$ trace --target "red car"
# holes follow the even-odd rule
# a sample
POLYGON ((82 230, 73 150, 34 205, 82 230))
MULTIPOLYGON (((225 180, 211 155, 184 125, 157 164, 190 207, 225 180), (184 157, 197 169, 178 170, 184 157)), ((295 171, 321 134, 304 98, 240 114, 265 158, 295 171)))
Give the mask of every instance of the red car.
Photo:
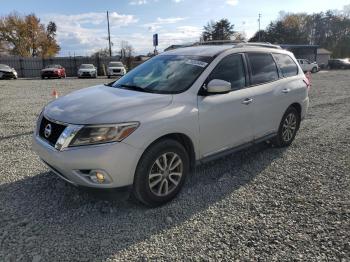
POLYGON ((47 78, 65 78, 66 76, 65 68, 64 68, 60 65, 49 65, 42 69, 41 72, 41 77, 42 79, 47 78))

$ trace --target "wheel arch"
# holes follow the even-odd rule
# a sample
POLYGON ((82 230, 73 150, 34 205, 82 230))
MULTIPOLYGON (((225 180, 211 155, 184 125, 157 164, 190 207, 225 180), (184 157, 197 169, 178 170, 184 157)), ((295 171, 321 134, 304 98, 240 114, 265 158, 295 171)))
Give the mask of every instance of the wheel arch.
POLYGON ((165 134, 159 137, 153 141, 153 142, 148 145, 144 152, 153 145, 164 139, 171 139, 176 141, 180 143, 184 147, 187 152, 189 156, 190 162, 190 169, 193 170, 195 166, 196 162, 196 154, 193 142, 191 138, 187 135, 183 133, 175 132, 177 133, 171 133, 165 134))
MULTIPOLYGON (((295 102, 291 104, 288 108, 292 108, 291 107, 295 108, 298 113, 299 119, 301 119, 302 108, 300 104, 301 103, 295 102)), ((299 130, 300 125, 300 121, 299 120, 298 128, 299 130)))

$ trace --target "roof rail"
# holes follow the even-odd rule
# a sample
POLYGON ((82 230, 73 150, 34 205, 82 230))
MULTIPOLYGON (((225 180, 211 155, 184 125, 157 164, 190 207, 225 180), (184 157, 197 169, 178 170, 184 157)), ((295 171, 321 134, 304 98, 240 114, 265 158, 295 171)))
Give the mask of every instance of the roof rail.
POLYGON ((266 42, 249 42, 247 43, 239 43, 234 46, 236 48, 249 46, 256 47, 275 48, 273 49, 283 49, 278 45, 274 45, 270 43, 266 42))
POLYGON ((240 43, 244 43, 243 41, 235 40, 210 40, 208 41, 203 41, 194 43, 193 45, 234 45, 240 43))

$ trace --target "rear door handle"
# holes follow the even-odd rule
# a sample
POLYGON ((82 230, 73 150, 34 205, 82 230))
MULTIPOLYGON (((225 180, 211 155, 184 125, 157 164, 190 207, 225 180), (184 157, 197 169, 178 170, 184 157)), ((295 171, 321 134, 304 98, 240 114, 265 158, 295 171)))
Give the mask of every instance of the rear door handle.
POLYGON ((242 101, 242 104, 248 105, 253 102, 253 99, 251 98, 246 98, 246 99, 242 101))
POLYGON ((286 88, 282 90, 282 93, 289 93, 291 90, 288 88, 286 88))

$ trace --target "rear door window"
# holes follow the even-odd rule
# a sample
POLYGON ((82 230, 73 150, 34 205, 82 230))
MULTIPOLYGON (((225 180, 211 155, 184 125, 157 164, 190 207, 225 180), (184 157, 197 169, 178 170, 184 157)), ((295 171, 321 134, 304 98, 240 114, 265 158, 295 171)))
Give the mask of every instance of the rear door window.
POLYGON ((298 67, 290 56, 285 54, 273 54, 273 56, 275 59, 278 65, 281 70, 283 77, 287 77, 294 76, 298 74, 298 67))
POLYGON ((251 84, 254 85, 260 84, 273 81, 278 80, 279 76, 278 75, 277 67, 275 63, 271 54, 263 53, 247 53, 248 60, 250 65, 251 73, 251 84))
POLYGON ((210 80, 216 79, 223 80, 231 83, 231 86, 232 90, 237 90, 245 87, 246 83, 244 66, 242 56, 241 54, 233 54, 225 57, 221 60, 211 73, 208 78, 207 82, 212 81, 210 80))

